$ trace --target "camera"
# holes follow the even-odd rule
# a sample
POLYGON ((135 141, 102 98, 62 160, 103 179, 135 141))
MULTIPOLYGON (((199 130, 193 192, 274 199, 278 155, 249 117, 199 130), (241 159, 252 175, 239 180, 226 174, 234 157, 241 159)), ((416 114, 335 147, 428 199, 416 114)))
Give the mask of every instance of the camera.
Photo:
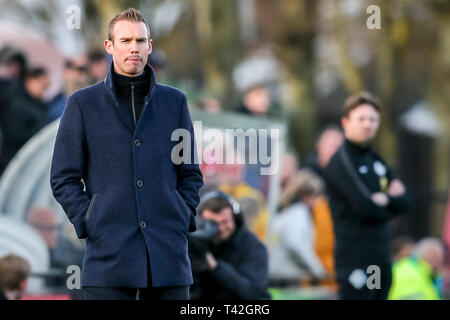
POLYGON ((193 273, 203 272, 207 270, 207 264, 205 258, 205 253, 211 250, 211 248, 213 239, 219 234, 219 229, 218 224, 214 221, 209 219, 205 219, 199 215, 196 217, 197 229, 195 232, 188 234, 187 238, 189 244, 188 248, 188 252, 191 262, 191 266, 193 273))

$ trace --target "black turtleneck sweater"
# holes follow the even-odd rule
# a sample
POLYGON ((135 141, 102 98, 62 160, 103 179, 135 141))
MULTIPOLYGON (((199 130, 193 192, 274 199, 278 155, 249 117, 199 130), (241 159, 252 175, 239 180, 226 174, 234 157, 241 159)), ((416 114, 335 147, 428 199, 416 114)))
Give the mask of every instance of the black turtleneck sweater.
POLYGON ((130 77, 118 74, 113 70, 113 79, 116 91, 116 94, 120 104, 127 106, 127 110, 129 111, 132 118, 135 126, 137 124, 143 109, 145 98, 149 91, 151 84, 151 76, 146 67, 141 75, 134 77, 130 77))
POLYGON ((376 205, 370 198, 373 193, 380 192, 387 192, 389 184, 394 178, 392 173, 380 156, 368 146, 362 146, 346 140, 341 147, 331 159, 325 171, 330 208, 331 208, 336 239, 335 249, 336 267, 347 265, 374 264, 390 261, 388 219, 394 215, 409 210, 411 204, 407 194, 397 197, 388 196, 390 204, 385 207, 376 205))

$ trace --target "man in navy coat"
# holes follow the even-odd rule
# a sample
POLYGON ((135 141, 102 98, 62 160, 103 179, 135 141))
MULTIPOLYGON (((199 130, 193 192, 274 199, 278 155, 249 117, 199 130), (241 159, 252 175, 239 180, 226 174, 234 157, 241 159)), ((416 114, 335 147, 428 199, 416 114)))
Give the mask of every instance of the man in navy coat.
POLYGON ((189 287, 192 283, 192 275, 187 246, 187 233, 195 230, 195 219, 199 198, 198 192, 203 184, 203 177, 191 151, 191 159, 176 165, 171 157, 172 150, 179 142, 195 151, 194 133, 185 95, 176 89, 156 83, 154 71, 146 62, 152 50, 149 27, 139 11, 131 8, 116 15, 109 24, 109 36, 105 43, 106 50, 113 58, 110 71, 105 80, 76 92, 68 98, 67 105, 61 120, 54 150, 50 181, 54 196, 64 209, 79 238, 87 240, 82 272, 82 284, 86 299, 135 299, 138 294, 140 299, 189 299, 189 287), (185 128, 190 134, 189 141, 171 141, 172 131, 185 128))

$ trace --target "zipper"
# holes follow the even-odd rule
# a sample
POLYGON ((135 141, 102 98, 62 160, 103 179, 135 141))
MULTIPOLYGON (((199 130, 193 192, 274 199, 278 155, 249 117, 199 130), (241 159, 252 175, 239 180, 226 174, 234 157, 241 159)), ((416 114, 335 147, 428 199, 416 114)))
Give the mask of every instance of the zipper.
POLYGON ((88 219, 90 215, 94 204, 97 196, 99 194, 95 193, 94 193, 89 205, 88 208, 85 219, 86 220, 88 219))
POLYGON ((136 113, 135 109, 134 94, 134 83, 131 83, 131 93, 132 103, 132 107, 134 123, 134 124, 136 128, 136 113))

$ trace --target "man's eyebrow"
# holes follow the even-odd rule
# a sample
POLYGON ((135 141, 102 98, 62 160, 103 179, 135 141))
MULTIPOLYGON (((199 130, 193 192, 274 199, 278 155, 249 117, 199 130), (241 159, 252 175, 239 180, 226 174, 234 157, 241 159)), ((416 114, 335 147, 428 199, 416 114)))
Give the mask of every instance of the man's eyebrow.
MULTIPOLYGON (((130 37, 121 37, 120 40, 131 40, 134 38, 130 37)), ((136 41, 145 41, 148 39, 145 37, 141 37, 136 39, 138 40, 136 41)))

